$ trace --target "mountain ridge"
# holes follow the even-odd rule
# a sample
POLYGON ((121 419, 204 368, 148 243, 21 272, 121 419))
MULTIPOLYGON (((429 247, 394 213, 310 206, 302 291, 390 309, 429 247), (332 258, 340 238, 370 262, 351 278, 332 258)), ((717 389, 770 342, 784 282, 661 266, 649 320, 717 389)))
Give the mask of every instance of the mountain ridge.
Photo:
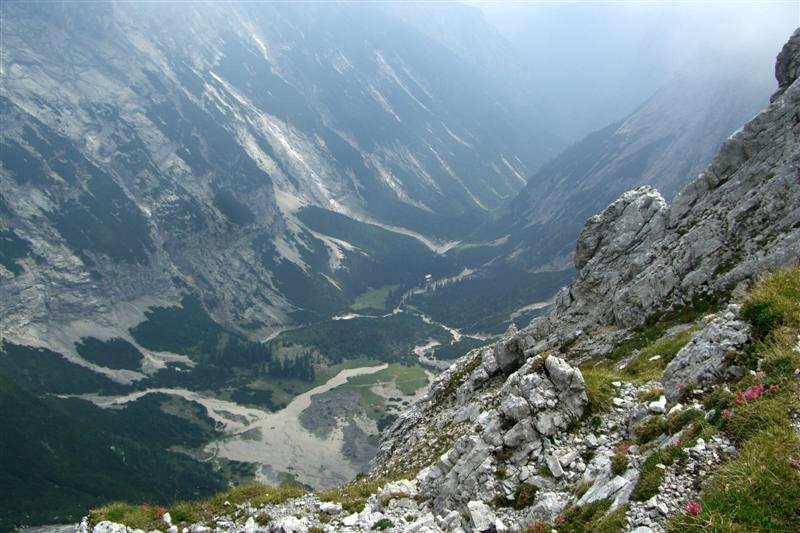
MULTIPOLYGON (((470 351, 435 379, 427 393, 386 430, 370 474, 336 490, 302 495, 278 488, 264 487, 226 493, 228 508, 205 504, 178 520, 196 529, 203 522, 234 530, 307 531, 311 528, 335 531, 362 531, 391 528, 402 531, 619 530, 643 533, 675 528, 702 532, 705 528, 782 529, 796 523, 798 472, 793 464, 800 452, 797 387, 800 272, 800 80, 800 29, 796 30, 777 58, 779 87, 769 106, 726 141, 705 171, 681 190, 671 206, 652 186, 632 189, 588 220, 577 241, 575 280, 559 293, 553 310, 520 331, 512 327, 499 342, 470 351), (757 478, 753 483, 740 484, 742 471, 757 478)), ((97 533, 128 531, 113 519, 122 511, 111 506, 94 510, 78 529, 97 533)), ((172 523, 173 519, 148 508, 133 517, 137 524, 172 523)))

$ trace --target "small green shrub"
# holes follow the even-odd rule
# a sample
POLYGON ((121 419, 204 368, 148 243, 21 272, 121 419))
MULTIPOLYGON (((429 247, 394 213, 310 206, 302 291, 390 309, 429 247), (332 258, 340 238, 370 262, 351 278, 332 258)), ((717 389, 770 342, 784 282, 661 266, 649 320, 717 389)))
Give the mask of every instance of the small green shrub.
POLYGON ((615 533, 623 530, 625 526, 625 514, 628 506, 624 506, 607 515, 612 503, 610 499, 597 501, 583 506, 574 506, 567 509, 561 516, 556 519, 555 527, 559 533, 584 533, 588 532, 599 533, 615 533))
POLYGON ((795 328, 800 327, 800 268, 795 268, 774 272, 760 279, 749 292, 743 302, 742 317, 752 325, 754 337, 759 340, 765 339, 780 327, 785 326, 795 328))
POLYGON ((514 508, 519 509, 523 509, 530 506, 535 502, 535 498, 539 488, 529 483, 521 483, 515 491, 514 500, 514 508))
POLYGON ((679 411, 666 419, 667 432, 671 435, 676 434, 693 421, 703 417, 703 413, 696 409, 690 408, 679 411))
POLYGON ((742 317, 752 325, 754 338, 763 339, 776 328, 784 322, 784 316, 773 302, 767 301, 754 301, 745 306, 742 311, 742 317))
POLYGON ((382 518, 375 523, 372 527, 372 530, 380 530, 378 531, 389 529, 394 527, 394 523, 390 519, 386 518, 382 518))
POLYGON ((628 457, 624 451, 619 450, 611 457, 611 469, 612 475, 616 476, 622 474, 626 471, 628 467, 629 461, 628 457))
POLYGON ((655 388, 657 389, 652 389, 641 392, 638 397, 641 402, 651 402, 656 401, 660 399, 664 392, 662 388, 655 388))
POLYGON ((721 387, 717 387, 703 397, 702 403, 706 409, 713 409, 719 412, 731 405, 734 399, 735 395, 731 392, 721 387))
POLYGON ((639 444, 644 444, 653 440, 665 432, 665 423, 662 417, 657 415, 649 417, 638 425, 634 430, 634 433, 639 444))
POLYGON ((686 457, 686 452, 680 448, 675 446, 669 446, 653 452, 645 461, 640 470, 640 477, 631 495, 631 499, 635 501, 646 501, 657 493, 665 475, 665 471, 658 467, 658 463, 668 466, 677 460, 682 459, 686 457))

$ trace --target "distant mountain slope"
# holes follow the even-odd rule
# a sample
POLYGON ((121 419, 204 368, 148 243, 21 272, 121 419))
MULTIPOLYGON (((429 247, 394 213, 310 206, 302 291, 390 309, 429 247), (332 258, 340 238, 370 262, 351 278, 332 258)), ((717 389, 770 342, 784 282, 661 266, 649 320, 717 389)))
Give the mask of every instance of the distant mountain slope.
POLYGON ((698 69, 689 69, 692 74, 677 75, 628 117, 588 136, 547 164, 530 179, 526 187, 511 204, 510 214, 503 221, 511 225, 505 230, 510 236, 508 259, 528 267, 567 263, 584 220, 610 203, 624 191, 642 185, 655 186, 670 200, 708 164, 721 143, 743 123, 759 111, 766 103, 772 84, 771 80, 747 74, 757 72, 746 58, 719 57, 717 63, 707 66, 698 77, 698 69))
POLYGON ((526 176, 553 152, 554 142, 535 119, 529 102, 522 109, 501 77, 472 61, 378 5, 153 3, 51 4, 13 2, 3 5, 5 26, 0 102, 3 124, 0 181, 2 333, 24 343, 43 344, 68 352, 81 335, 122 336, 152 305, 176 305, 187 291, 196 294, 218 322, 249 334, 265 336, 284 326, 318 320, 345 308, 359 295, 388 284, 418 284, 427 275, 451 275, 457 268, 437 254, 523 188, 526 176), (411 260, 400 268, 397 253, 411 260))
POLYGON ((690 74, 677 75, 628 117, 592 134, 567 149, 539 170, 496 220, 478 229, 471 240, 463 242, 446 253, 451 260, 472 270, 472 274, 447 286, 412 296, 409 301, 435 318, 472 331, 503 332, 512 321, 522 327, 544 310, 543 305, 525 312, 526 305, 535 303, 552 293, 554 282, 563 283, 571 276, 572 257, 577 237, 586 219, 604 208, 625 191, 641 185, 655 185, 669 200, 708 164, 720 144, 743 123, 765 105, 773 83, 769 78, 752 74, 765 71, 753 66, 754 57, 716 56, 717 61, 702 68, 686 67, 690 74), (459 307, 458 302, 474 300, 480 294, 482 305, 479 311, 473 306, 459 307), (560 277, 545 276, 542 271, 560 271, 560 277))

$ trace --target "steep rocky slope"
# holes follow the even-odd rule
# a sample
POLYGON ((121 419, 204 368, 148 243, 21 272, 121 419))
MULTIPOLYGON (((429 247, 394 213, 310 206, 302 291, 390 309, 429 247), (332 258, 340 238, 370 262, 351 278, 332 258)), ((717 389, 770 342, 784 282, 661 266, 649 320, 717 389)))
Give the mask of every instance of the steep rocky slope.
POLYGON ((375 464, 385 464, 398 448, 407 449, 410 429, 425 423, 427 410, 447 420, 437 401, 438 394, 454 392, 453 377, 463 380, 461 397, 477 384, 497 374, 501 368, 553 350, 581 359, 607 356, 618 342, 632 336, 637 328, 707 303, 722 302, 767 270, 798 264, 800 257, 800 130, 800 87, 795 69, 800 62, 797 46, 800 36, 796 31, 779 56, 775 72, 780 86, 768 107, 726 141, 710 166, 697 179, 686 186, 670 206, 652 187, 643 187, 625 193, 601 213, 590 218, 579 237, 575 255, 576 279, 558 294, 554 310, 548 316, 535 319, 530 326, 487 351, 476 369, 474 355, 461 360, 437 380, 426 400, 421 401, 390 430, 375 464))
POLYGON ((522 313, 522 318, 509 317, 532 300, 533 293, 520 300, 525 288, 545 285, 540 271, 570 271, 576 240, 585 220, 601 210, 627 190, 647 184, 656 188, 670 202, 685 184, 696 177, 710 162, 724 140, 766 105, 773 82, 766 69, 753 66, 754 56, 717 54, 700 68, 691 64, 665 84, 629 116, 587 136, 541 167, 495 221, 479 229, 471 238, 450 250, 447 254, 474 271, 469 277, 442 290, 413 298, 413 303, 424 309, 435 318, 472 331, 503 331, 512 320, 521 325, 532 318, 530 313, 522 313), (470 314, 459 306, 449 312, 451 302, 458 302, 481 289, 483 285, 494 289, 481 296, 485 308, 470 314))
MULTIPOLYGON (((410 531, 609 530, 661 531, 668 527, 690 531, 728 527, 743 530, 787 530, 797 524, 800 451, 798 377, 800 370, 800 269, 800 80, 800 29, 779 54, 776 71, 780 87, 767 108, 724 143, 711 165, 668 205, 652 187, 631 190, 588 221, 577 242, 575 281, 560 293, 553 312, 491 346, 471 351, 436 379, 428 393, 387 430, 370 475, 336 491, 298 497, 286 488, 233 491, 189 514, 181 507, 180 523, 203 522, 224 529, 288 531, 397 529, 410 531), (778 272, 752 285, 761 274, 784 267, 793 269, 778 272)), ((136 515, 124 515, 124 507, 97 509, 81 527, 94 523, 96 533, 125 529, 112 521, 123 516, 145 528, 163 519, 149 508, 136 515)))
POLYGON ((2 64, 2 150, 0 219, 2 223, 2 334, 9 339, 55 348, 79 360, 71 345, 82 335, 127 337, 126 330, 143 319, 143 311, 155 305, 176 305, 187 292, 195 293, 219 323, 251 335, 266 335, 286 325, 318 320, 344 308, 361 292, 393 283, 417 284, 428 274, 443 276, 455 269, 437 254, 463 229, 465 220, 480 219, 524 186, 524 178, 553 148, 528 111, 518 109, 509 89, 484 68, 424 34, 380 6, 293 6, 289 4, 125 3, 82 5, 11 2, 3 6, 5 25, 2 64), (398 250, 415 259, 399 272, 387 250, 398 250))
POLYGON ((569 261, 582 221, 601 210, 625 191, 643 185, 653 186, 670 202, 685 184, 694 179, 711 161, 722 142, 743 123, 753 117, 766 103, 772 87, 770 79, 757 75, 764 70, 753 66, 753 58, 720 54, 712 63, 699 68, 692 66, 677 74, 631 114, 620 121, 594 133, 568 149, 542 168, 513 202, 507 221, 511 252, 508 260, 530 268, 569 261))

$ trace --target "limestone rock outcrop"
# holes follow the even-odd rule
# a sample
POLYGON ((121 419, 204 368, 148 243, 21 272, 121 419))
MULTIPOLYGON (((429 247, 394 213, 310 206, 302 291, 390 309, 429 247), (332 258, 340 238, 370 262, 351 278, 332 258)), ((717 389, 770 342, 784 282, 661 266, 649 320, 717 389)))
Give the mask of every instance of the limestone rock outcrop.
MULTIPOLYGON (((495 472, 499 469, 518 471, 523 467, 530 466, 537 468, 552 460, 551 438, 565 430, 570 421, 580 419, 588 401, 581 371, 555 356, 544 357, 540 355, 529 359, 516 371, 510 375, 492 402, 500 405, 482 411, 466 434, 456 439, 452 447, 431 466, 422 470, 417 477, 421 493, 432 501, 435 509, 453 508, 475 499, 490 501, 498 495, 505 496, 507 487, 518 485, 519 478, 508 477, 501 482, 495 472)), ((551 472, 560 468, 560 466, 550 467, 551 472)))
POLYGON ((737 319, 740 306, 732 304, 723 312, 712 318, 702 330, 695 334, 689 343, 681 349, 672 361, 666 366, 662 380, 667 399, 671 401, 679 397, 684 386, 701 385, 721 379, 729 372, 736 371, 731 367, 730 360, 748 342, 750 335, 750 327, 746 322, 737 319))

